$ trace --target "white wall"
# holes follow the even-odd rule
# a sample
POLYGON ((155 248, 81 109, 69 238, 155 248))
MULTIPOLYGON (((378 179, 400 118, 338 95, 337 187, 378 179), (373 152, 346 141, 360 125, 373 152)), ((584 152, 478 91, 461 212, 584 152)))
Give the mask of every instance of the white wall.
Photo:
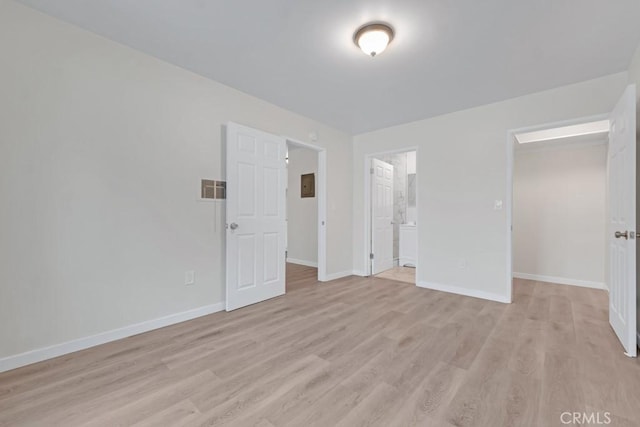
POLYGON ((418 283, 422 285, 499 300, 506 300, 510 286, 507 270, 507 225, 506 210, 493 210, 495 200, 506 200, 507 154, 506 150, 507 130, 605 113, 611 110, 627 84, 626 72, 505 101, 355 136, 354 141, 353 173, 354 241, 353 255, 354 269, 365 272, 365 238, 363 204, 364 158, 366 154, 418 145, 417 159, 418 169, 418 283))
POLYGON ((319 135, 318 143, 327 148, 328 184, 328 274, 351 272, 352 195, 350 186, 352 157, 350 136, 313 121, 9 1, 0 1, 0 358, 224 301, 223 216, 214 203, 196 202, 201 178, 223 179, 222 135, 225 122, 232 121, 304 141, 312 130, 319 135), (187 288, 184 284, 186 270, 195 270, 196 284, 187 288))
POLYGON ((604 288, 605 280, 607 147, 604 139, 600 145, 549 148, 532 151, 528 150, 516 150, 514 162, 513 201, 513 265, 514 275, 559 283, 578 284, 604 288))
POLYGON ((634 55, 631 60, 631 62, 628 74, 629 78, 629 83, 636 83, 636 89, 638 94, 638 98, 640 101, 640 45, 638 45, 634 55))
POLYGON ((288 259, 292 262, 304 263, 317 266, 318 258, 317 220, 318 206, 317 187, 318 153, 309 149, 289 147, 288 180, 287 207, 287 218, 288 222, 287 233, 287 242, 288 259), (301 174, 315 173, 316 182, 316 197, 301 198, 301 174))

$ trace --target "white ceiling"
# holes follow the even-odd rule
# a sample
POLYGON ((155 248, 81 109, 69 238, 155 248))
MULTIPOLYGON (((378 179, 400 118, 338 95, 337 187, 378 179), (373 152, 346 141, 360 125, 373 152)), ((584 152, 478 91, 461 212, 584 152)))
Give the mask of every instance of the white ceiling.
POLYGON ((359 133, 488 103, 626 70, 640 38, 640 0, 256 0, 20 0, 25 4, 119 42, 281 106, 351 133, 359 133), (373 59, 364 55, 352 42, 353 32, 364 23, 374 20, 387 21, 396 28, 396 38, 386 52, 373 59))

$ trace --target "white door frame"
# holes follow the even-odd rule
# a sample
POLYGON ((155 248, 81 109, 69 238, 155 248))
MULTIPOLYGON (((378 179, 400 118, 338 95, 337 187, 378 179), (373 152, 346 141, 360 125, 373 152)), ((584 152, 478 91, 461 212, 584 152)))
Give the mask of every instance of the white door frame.
MULTIPOLYGON (((372 224, 371 215, 372 217, 371 177, 370 168, 371 170, 372 159, 385 155, 394 154, 399 154, 414 151, 416 152, 416 177, 419 173, 418 152, 419 150, 417 146, 410 146, 405 148, 376 152, 364 155, 364 209, 363 215, 364 233, 365 240, 363 257, 364 261, 365 271, 364 269, 365 276, 372 276, 372 263, 370 258, 370 254, 372 249, 372 224)), ((418 236, 418 240, 416 256, 416 286, 418 282, 420 242, 419 237, 419 225, 416 217, 416 231, 418 236)), ((419 178, 416 182, 416 212, 419 212, 419 178)))
POLYGON ((323 282, 327 281, 327 259, 326 255, 327 241, 326 237, 327 199, 327 173, 326 169, 327 159, 327 153, 326 148, 285 136, 286 143, 295 146, 312 150, 318 153, 318 171, 316 180, 318 204, 318 221, 317 225, 318 241, 318 269, 317 280, 323 282))
MULTIPOLYGON (((513 217, 513 186, 514 164, 514 151, 517 143, 515 137, 517 134, 569 126, 598 121, 605 120, 609 120, 609 113, 561 121, 526 127, 508 130, 506 141, 507 168, 506 185, 506 198, 505 202, 506 210, 506 234, 507 238, 506 243, 506 258, 507 262, 506 281, 506 298, 508 302, 513 302, 513 233, 512 227, 513 217)), ((605 263, 607 263, 607 257, 605 257, 605 263)))

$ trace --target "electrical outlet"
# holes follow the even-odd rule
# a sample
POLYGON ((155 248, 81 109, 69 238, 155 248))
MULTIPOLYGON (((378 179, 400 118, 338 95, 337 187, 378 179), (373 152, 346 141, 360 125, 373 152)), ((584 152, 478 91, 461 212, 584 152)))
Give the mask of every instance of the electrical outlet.
POLYGON ((195 272, 192 270, 185 272, 185 285, 191 285, 195 284, 195 272))

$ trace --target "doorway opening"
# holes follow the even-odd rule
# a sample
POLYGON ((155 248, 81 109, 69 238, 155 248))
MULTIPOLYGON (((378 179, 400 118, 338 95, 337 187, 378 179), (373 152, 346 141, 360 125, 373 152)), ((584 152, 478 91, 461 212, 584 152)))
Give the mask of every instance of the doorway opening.
POLYGON ((325 151, 319 147, 287 138, 286 164, 287 169, 286 212, 286 292, 291 291, 317 281, 325 281, 326 273, 326 239, 324 231, 325 225, 325 194, 325 151))
POLYGON ((225 156, 227 181, 225 254, 226 258, 226 310, 230 311, 277 297, 286 293, 287 281, 286 266, 287 228, 286 211, 287 163, 287 142, 317 151, 318 176, 315 187, 318 199, 317 210, 317 280, 326 281, 326 149, 287 138, 235 123, 229 122, 226 126, 225 156))
POLYGON ((513 227, 513 278, 601 289, 605 289, 607 178, 607 151, 609 128, 609 120, 600 120, 580 124, 515 134, 513 173, 512 223, 513 227))
MULTIPOLYGON (((568 332, 574 328, 574 316, 586 318, 604 333, 614 332, 627 356, 635 357, 637 353, 636 320, 636 238, 640 235, 636 231, 636 94, 635 85, 629 85, 610 114, 523 129, 507 131, 507 252, 507 300, 525 304, 530 318, 550 321, 554 331, 562 331, 564 321, 568 332)), ((561 339, 587 340, 590 332, 575 330, 575 334, 568 334, 561 339)))
POLYGON ((416 273, 418 261, 417 228, 417 149, 412 148, 399 151, 379 153, 367 156, 366 163, 367 179, 365 179, 365 196, 368 200, 366 214, 368 242, 368 270, 370 275, 385 279, 416 284, 416 273))
POLYGON ((508 296, 511 300, 514 280, 526 280, 599 289, 606 289, 607 259, 608 171, 609 115, 592 117, 514 130, 508 133, 507 222, 509 226, 507 247, 508 267, 508 296))

